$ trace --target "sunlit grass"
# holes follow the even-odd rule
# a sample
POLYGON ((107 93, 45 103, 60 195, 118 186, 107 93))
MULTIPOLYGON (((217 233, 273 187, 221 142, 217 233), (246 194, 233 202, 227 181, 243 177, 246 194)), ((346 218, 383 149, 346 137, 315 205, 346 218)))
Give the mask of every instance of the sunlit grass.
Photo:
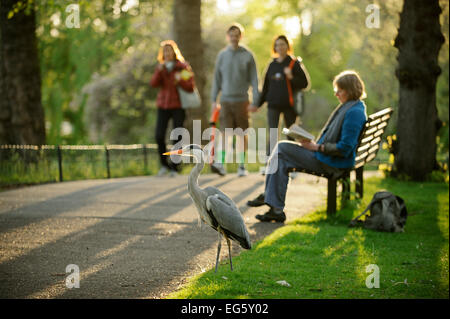
POLYGON ((335 217, 328 218, 323 208, 276 230, 264 239, 254 244, 253 250, 243 252, 232 260, 235 270, 231 272, 227 261, 222 262, 216 275, 213 269, 190 279, 186 287, 172 294, 168 298, 448 298, 449 289, 448 262, 448 214, 449 210, 448 193, 448 184, 401 182, 391 179, 384 180, 373 178, 365 181, 365 196, 361 203, 353 201, 345 208, 339 211, 335 217), (409 215, 404 233, 385 233, 359 228, 347 228, 348 222, 368 204, 374 193, 381 189, 386 189, 404 198, 408 209, 409 215), (366 267, 370 264, 376 264, 380 270, 380 288, 366 288, 366 277, 372 273, 366 273, 366 267), (288 287, 277 284, 282 279, 292 285, 288 287))

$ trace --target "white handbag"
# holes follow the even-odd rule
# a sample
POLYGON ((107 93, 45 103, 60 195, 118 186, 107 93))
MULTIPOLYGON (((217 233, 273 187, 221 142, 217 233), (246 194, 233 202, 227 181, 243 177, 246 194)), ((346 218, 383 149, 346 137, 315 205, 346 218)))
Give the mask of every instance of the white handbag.
POLYGON ((195 86, 193 92, 188 92, 179 86, 177 86, 177 88, 182 108, 185 109, 197 108, 201 106, 201 98, 197 88, 195 86))
POLYGON ((300 90, 298 90, 298 91, 294 93, 294 104, 293 106, 295 111, 297 115, 302 116, 304 112, 304 93, 300 90))

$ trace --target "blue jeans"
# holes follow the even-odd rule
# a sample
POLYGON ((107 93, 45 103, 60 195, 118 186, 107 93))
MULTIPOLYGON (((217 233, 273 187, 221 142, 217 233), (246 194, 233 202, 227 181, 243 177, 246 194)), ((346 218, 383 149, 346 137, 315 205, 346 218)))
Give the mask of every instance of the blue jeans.
POLYGON ((265 192, 265 203, 272 207, 283 210, 285 206, 285 202, 287 187, 289 180, 289 171, 294 168, 297 170, 306 169, 311 170, 317 173, 330 174, 339 172, 340 169, 329 166, 316 159, 313 151, 310 151, 304 148, 298 143, 291 141, 280 141, 275 147, 269 159, 269 163, 266 171, 265 192))

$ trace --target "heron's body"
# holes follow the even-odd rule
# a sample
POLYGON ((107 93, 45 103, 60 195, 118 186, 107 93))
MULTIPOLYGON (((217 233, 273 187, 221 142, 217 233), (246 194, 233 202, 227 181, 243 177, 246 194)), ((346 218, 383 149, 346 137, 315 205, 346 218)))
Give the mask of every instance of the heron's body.
MULTIPOLYGON (((216 262, 216 272, 217 270, 218 259, 220 252, 222 235, 226 238, 229 249, 231 270, 232 268, 230 239, 234 240, 240 244, 244 249, 251 249, 251 243, 249 234, 247 230, 241 214, 235 203, 225 194, 216 187, 207 187, 203 189, 198 186, 198 178, 204 166, 203 152, 200 146, 196 145, 189 145, 185 148, 190 148, 192 156, 196 159, 196 164, 190 173, 188 180, 188 191, 198 211, 200 219, 219 233, 219 241, 216 262)), ((184 153, 180 152, 178 154, 182 155, 184 153)))

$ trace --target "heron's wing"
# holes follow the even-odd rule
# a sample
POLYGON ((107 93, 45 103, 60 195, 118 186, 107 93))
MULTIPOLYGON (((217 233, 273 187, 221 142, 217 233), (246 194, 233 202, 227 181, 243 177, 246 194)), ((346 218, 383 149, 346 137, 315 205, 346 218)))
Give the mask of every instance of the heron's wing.
POLYGON ((239 242, 243 248, 249 249, 251 246, 250 237, 241 214, 239 210, 231 199, 221 192, 207 197, 206 204, 207 208, 217 222, 219 226, 223 229, 227 236, 239 242))
POLYGON ((239 212, 239 210, 236 205, 234 201, 231 199, 224 193, 219 189, 215 187, 213 187, 209 186, 211 187, 207 187, 203 190, 207 193, 208 196, 215 195, 219 195, 220 200, 232 207, 239 212))

